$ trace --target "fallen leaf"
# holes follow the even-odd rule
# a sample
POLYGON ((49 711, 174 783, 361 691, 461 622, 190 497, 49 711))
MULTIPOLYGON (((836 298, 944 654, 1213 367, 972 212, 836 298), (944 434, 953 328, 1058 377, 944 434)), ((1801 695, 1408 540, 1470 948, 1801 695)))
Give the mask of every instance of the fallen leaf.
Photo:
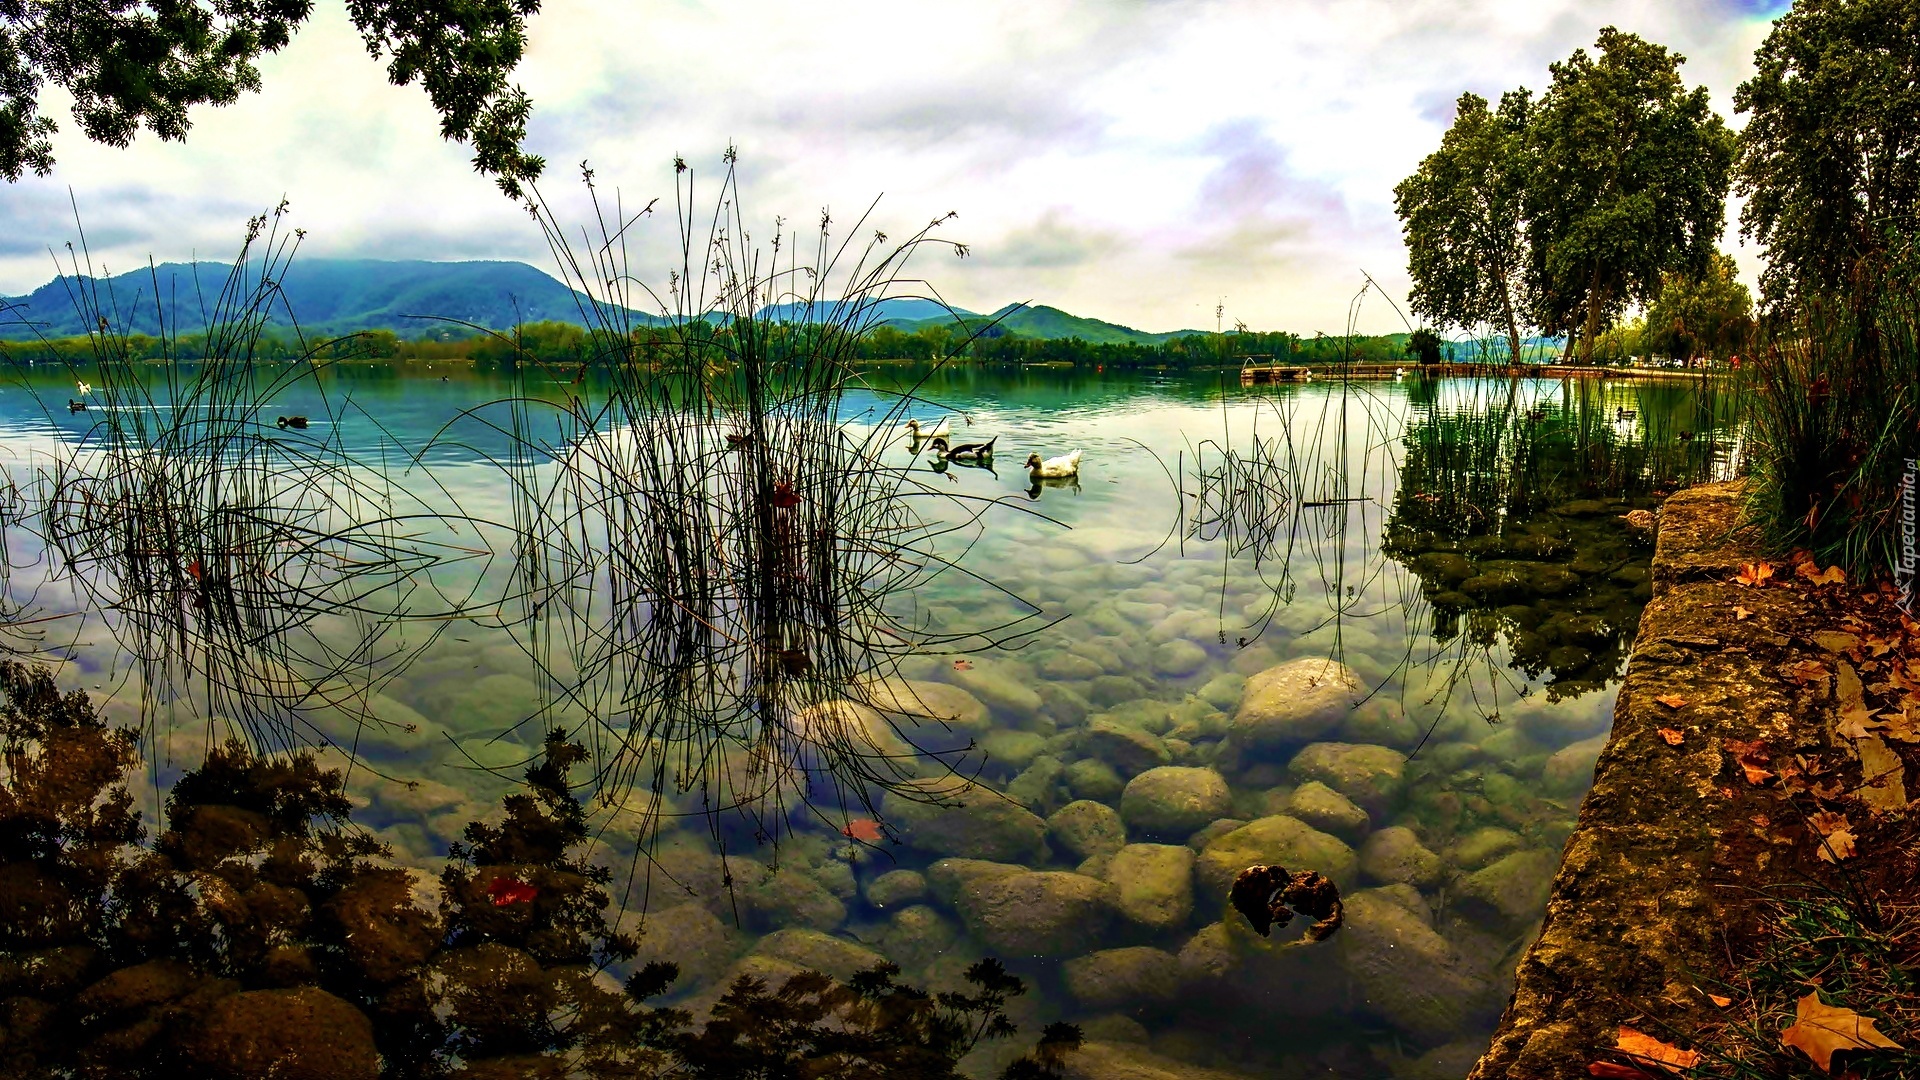
POLYGON ((1786 668, 1786 673, 1795 680, 1802 683, 1810 683, 1823 681, 1829 677, 1830 673, 1827 668, 1816 661, 1810 660, 1802 660, 1786 668))
POLYGON ((1916 723, 1914 703, 1909 701, 1907 708, 1899 713, 1881 715, 1875 722, 1877 733, 1886 738, 1901 742, 1910 743, 1920 742, 1920 724, 1916 723))
POLYGON ((1859 705, 1851 705, 1843 708, 1835 722, 1835 733, 1850 739, 1861 739, 1870 735, 1868 724, 1878 714, 1859 705))
POLYGON ((1821 837, 1819 856, 1823 861, 1836 862, 1849 858, 1856 854, 1856 838, 1851 830, 1850 824, 1843 813, 1824 811, 1808 815, 1808 821, 1821 837))
POLYGON ((841 828, 841 833, 849 838, 870 843, 879 841, 884 835, 881 825, 872 818, 854 818, 841 828))
POLYGON ((1716 1007, 1725 1008, 1731 1005, 1732 1001, 1730 997, 1712 994, 1708 994, 1709 998, 1716 1007))
POLYGON ((1734 605, 1733 610, 1737 621, 1742 621, 1751 616, 1752 612, 1740 605, 1734 605))
POLYGON ((1683 733, 1677 730, 1669 728, 1661 728, 1657 731, 1670 746, 1677 746, 1681 744, 1684 737, 1683 733))
POLYGON ((1862 786, 1854 794, 1877 812, 1896 811, 1906 808, 1907 798, 1904 783, 1904 766, 1897 754, 1880 738, 1871 736, 1855 741, 1854 746, 1858 753, 1862 771, 1862 786))
POLYGON ((1637 1060, 1657 1065, 1677 1073, 1681 1070, 1691 1068, 1698 1063, 1700 1056, 1697 1051, 1684 1051, 1672 1045, 1626 1027, 1621 1026, 1615 1049, 1637 1060))
POLYGON ((1744 771, 1748 784, 1760 785, 1775 774, 1770 768, 1770 757, 1763 741, 1726 739, 1723 744, 1728 751, 1736 756, 1736 761, 1744 771))
POLYGON ((1859 647, 1859 639, 1854 635, 1846 632, 1829 630, 1815 632, 1810 636, 1814 643, 1827 652, 1836 654, 1847 653, 1859 647))
POLYGON ((969 660, 963 658, 957 659, 952 663, 955 670, 970 670, 974 667, 973 663, 969 660))
POLYGON ((1815 586, 1830 584, 1845 584, 1846 575, 1843 569, 1837 565, 1828 567, 1825 571, 1816 570, 1814 562, 1810 560, 1799 565, 1797 572, 1815 586))
POLYGON ((1760 813, 1751 816, 1749 819, 1752 824, 1759 826, 1763 828, 1770 825, 1770 816, 1764 813, 1760 813))
POLYGON ((1677 695, 1669 694, 1655 697, 1654 701, 1673 709, 1678 709, 1688 704, 1688 699, 1677 695))
POLYGON ((1821 1001, 1818 992, 1814 991, 1799 999, 1796 1011, 1796 1022, 1781 1031, 1781 1044, 1802 1050, 1823 1072, 1831 1073, 1832 1054, 1843 1050, 1898 1049, 1902 1047, 1876 1030, 1874 1020, 1842 1006, 1830 1006, 1821 1001))
POLYGON ((1775 568, 1772 564, 1764 561, 1758 563, 1744 565, 1736 577, 1735 582, 1744 586, 1757 586, 1762 585, 1774 575, 1775 568))

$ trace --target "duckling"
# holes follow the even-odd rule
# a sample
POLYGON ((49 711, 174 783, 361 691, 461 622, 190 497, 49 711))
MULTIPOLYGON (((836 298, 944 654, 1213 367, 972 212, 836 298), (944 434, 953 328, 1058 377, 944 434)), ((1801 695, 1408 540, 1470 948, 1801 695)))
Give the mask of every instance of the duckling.
POLYGON ((1623 421, 1635 419, 1637 415, 1637 410, 1629 410, 1622 407, 1616 407, 1616 420, 1623 421))
POLYGON ((932 438, 930 445, 934 453, 938 456, 958 461, 983 461, 992 458, 994 445, 997 441, 997 436, 984 443, 964 443, 950 447, 946 438, 937 436, 932 438))
POLYGON ((67 406, 70 412, 78 412, 86 410, 88 406, 84 401, 70 399, 67 406))
POLYGON ((951 428, 950 417, 943 417, 935 426, 927 430, 922 430, 920 422, 916 419, 908 419, 904 424, 909 430, 909 438, 916 442, 924 439, 937 438, 947 438, 951 436, 951 428))
POLYGON ((1396 367, 1394 374, 1395 379, 1403 379, 1407 373, 1403 367, 1396 367))
POLYGON ((1077 476, 1082 451, 1076 450, 1067 455, 1043 460, 1037 453, 1031 453, 1025 465, 1033 479, 1057 479, 1077 476))
POLYGON ((1687 430, 1683 430, 1678 433, 1678 441, 1687 442, 1691 441, 1694 436, 1693 432, 1687 430))
POLYGON ((290 428, 303 430, 309 427, 308 417, 295 415, 297 416, 281 416, 276 419, 277 426, 282 429, 290 428))
POLYGON ((79 381, 77 384, 79 394, 83 397, 93 392, 90 384, 84 381, 79 381))

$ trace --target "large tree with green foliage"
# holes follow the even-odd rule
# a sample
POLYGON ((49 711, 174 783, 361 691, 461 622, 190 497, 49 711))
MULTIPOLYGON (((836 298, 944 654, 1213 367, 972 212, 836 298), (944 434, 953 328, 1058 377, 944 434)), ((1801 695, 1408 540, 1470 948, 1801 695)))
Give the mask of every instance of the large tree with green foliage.
POLYGON ((1527 127, 1532 158, 1527 201, 1532 290, 1537 321, 1551 330, 1566 333, 1580 342, 1583 358, 1590 359, 1592 343, 1630 304, 1651 302, 1669 271, 1699 273, 1705 269, 1724 226, 1724 205, 1735 148, 1733 135, 1712 109, 1704 86, 1688 91, 1678 74, 1684 56, 1609 26, 1600 32, 1596 56, 1577 49, 1569 59, 1551 66, 1552 84, 1534 108, 1527 127))
POLYGON ((1892 238, 1920 233, 1920 0, 1800 0, 1778 21, 1756 54, 1756 74, 1736 91, 1736 108, 1752 115, 1741 136, 1735 183, 1747 200, 1742 212, 1742 235, 1765 246, 1770 264, 1762 278, 1762 293, 1771 301, 1790 301, 1811 292, 1835 292, 1871 282, 1892 238))
MULTIPOLYGON (((50 139, 58 125, 41 110, 40 92, 49 82, 73 95, 73 117, 87 138, 124 148, 143 125, 163 140, 182 141, 190 127, 188 109, 199 104, 226 105, 261 86, 256 59, 285 47, 312 13, 309 0, 0 0, 0 176, 15 182, 28 170, 46 176, 54 165, 50 139)), ((521 195, 521 184, 538 176, 544 163, 521 149, 531 105, 523 91, 507 81, 525 48, 524 23, 539 8, 539 0, 349 0, 348 12, 372 57, 387 59, 387 72, 394 85, 422 84, 441 119, 442 137, 473 145, 475 170, 493 176, 509 195, 521 195)))
POLYGON ((1752 298, 1746 286, 1737 280, 1737 269, 1732 257, 1716 253, 1702 275, 1667 274, 1660 293, 1646 311, 1644 345, 1654 352, 1681 359, 1697 357, 1724 359, 1745 349, 1752 330, 1752 298))
POLYGON ((1513 363, 1520 363, 1523 321, 1529 311, 1525 293, 1529 259, 1524 218, 1527 165, 1525 138, 1531 96, 1523 89, 1504 95, 1496 111, 1480 96, 1465 92, 1457 101, 1455 122, 1443 137, 1440 147, 1395 188, 1396 210, 1403 224, 1413 286, 1410 302, 1415 313, 1442 327, 1496 327, 1507 339, 1513 363))

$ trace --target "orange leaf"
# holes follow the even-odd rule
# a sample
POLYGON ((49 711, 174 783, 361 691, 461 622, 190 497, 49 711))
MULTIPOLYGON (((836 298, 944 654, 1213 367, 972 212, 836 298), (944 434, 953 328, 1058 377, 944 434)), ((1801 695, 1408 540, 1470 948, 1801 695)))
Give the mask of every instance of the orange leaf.
POLYGON ((1634 1067, 1607 1062, 1592 1062, 1587 1067, 1588 1075, 1604 1080, 1653 1080, 1652 1075, 1644 1071, 1634 1067))
POLYGON ((1764 742, 1757 740, 1742 740, 1726 739, 1723 744, 1727 750, 1735 755, 1737 762, 1744 771, 1748 783, 1756 785, 1761 784, 1774 775, 1769 766, 1771 762, 1764 742))
POLYGON ((1799 564, 1797 569, 1800 576, 1806 579, 1814 586, 1829 584, 1845 584, 1846 575, 1843 569, 1836 565, 1821 571, 1815 570, 1815 563, 1811 560, 1799 564))
POLYGON ((1844 813, 1823 811, 1810 814, 1807 819, 1823 840, 1818 854, 1823 861, 1837 862, 1856 855, 1856 838, 1844 813))
POLYGON ((1708 994, 1708 998, 1718 1007, 1723 1008, 1730 1006, 1733 1001, 1730 997, 1712 994, 1708 994))
POLYGON ((1672 746, 1676 746, 1680 745, 1684 738, 1683 733, 1677 730, 1669 728, 1661 728, 1657 731, 1667 743, 1672 746))
POLYGON ((1657 696, 1654 700, 1661 704, 1673 709, 1678 709, 1688 704, 1688 699, 1674 694, 1657 696))
POLYGON ((1739 605, 1734 605, 1733 610, 1737 621, 1742 621, 1749 617, 1753 613, 1749 610, 1739 605))
POLYGON ((1757 563, 1744 565, 1735 579, 1736 583, 1746 586, 1757 586, 1762 585, 1772 577, 1775 571, 1773 564, 1764 561, 1757 563))
POLYGON ((962 658, 954 660, 953 667, 957 670, 969 670, 974 667, 973 663, 969 660, 962 658))
POLYGON ((1787 674, 1799 682, 1806 683, 1826 679, 1830 673, 1827 668, 1813 660, 1802 660, 1787 668, 1787 674))
POLYGON ((1616 1049, 1638 1061, 1654 1064, 1675 1072, 1692 1067, 1699 1062, 1700 1054, 1695 1051, 1684 1051, 1672 1045, 1626 1027, 1622 1026, 1619 1033, 1616 1049))
POLYGON ((1824 1072, 1831 1073, 1832 1054, 1843 1050, 1904 1049, 1875 1029, 1875 1021, 1842 1006, 1830 1006, 1820 1000, 1818 991, 1813 991, 1798 1000, 1796 1014, 1796 1022, 1780 1032, 1782 1045, 1800 1049, 1824 1072))

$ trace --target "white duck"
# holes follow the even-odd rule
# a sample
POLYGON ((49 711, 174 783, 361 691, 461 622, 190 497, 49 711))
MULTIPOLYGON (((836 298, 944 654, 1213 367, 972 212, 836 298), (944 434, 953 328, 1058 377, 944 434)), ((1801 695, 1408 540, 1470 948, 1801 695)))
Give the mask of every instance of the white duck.
POLYGON ((924 430, 917 419, 908 419, 905 424, 909 431, 910 438, 917 442, 924 439, 939 438, 949 438, 951 434, 951 417, 943 417, 934 427, 924 430))
POLYGON ((1043 460, 1037 453, 1030 454, 1026 464, 1032 479, 1055 479, 1077 476, 1082 451, 1076 450, 1067 455, 1043 460))

